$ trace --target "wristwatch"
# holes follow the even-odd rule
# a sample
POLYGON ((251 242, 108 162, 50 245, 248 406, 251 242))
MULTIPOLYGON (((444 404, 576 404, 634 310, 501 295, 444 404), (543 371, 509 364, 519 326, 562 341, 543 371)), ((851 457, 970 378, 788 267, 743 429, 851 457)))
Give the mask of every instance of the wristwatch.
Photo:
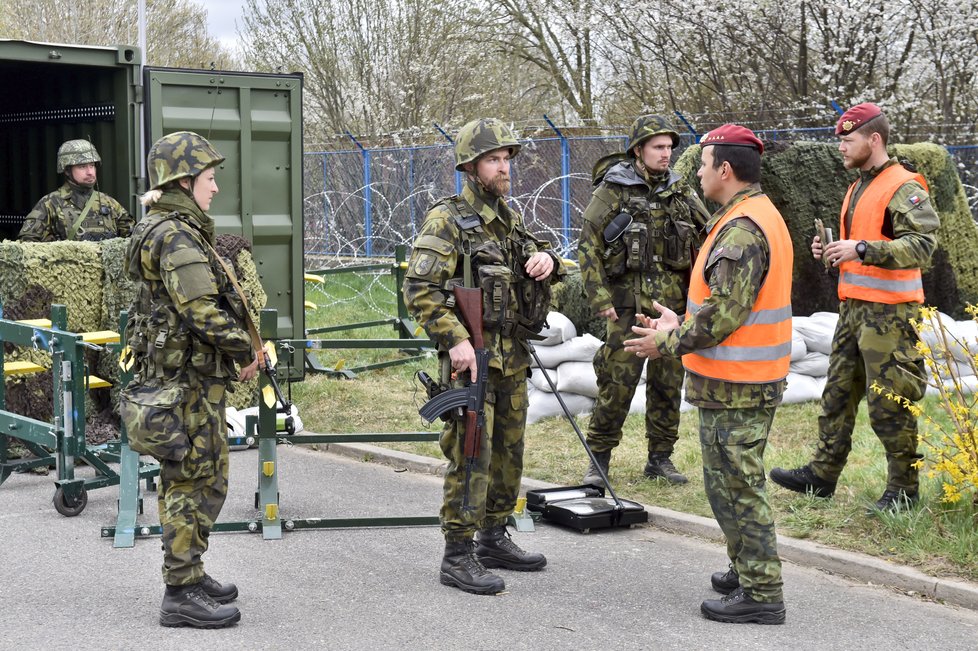
POLYGON ((867 242, 864 240, 858 242, 855 246, 855 251, 860 260, 864 260, 867 250, 867 242))

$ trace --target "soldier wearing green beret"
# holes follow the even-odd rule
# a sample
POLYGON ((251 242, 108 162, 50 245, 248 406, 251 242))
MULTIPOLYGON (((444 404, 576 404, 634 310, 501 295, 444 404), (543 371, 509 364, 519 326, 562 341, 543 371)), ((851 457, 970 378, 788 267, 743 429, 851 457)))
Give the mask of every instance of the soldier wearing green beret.
POLYGON ((439 200, 430 208, 414 244, 403 288, 404 302, 432 340, 436 341, 446 377, 453 370, 458 376, 476 379, 476 358, 470 334, 454 308, 453 286, 478 287, 483 290, 484 342, 489 353, 485 424, 477 468, 471 472, 468 508, 463 508, 465 477, 463 446, 465 423, 452 419, 445 425, 439 444, 449 463, 444 482, 444 498, 439 519, 446 542, 440 576, 441 583, 477 594, 493 594, 504 590, 504 580, 486 568, 532 571, 542 569, 547 561, 543 554, 526 552, 511 539, 505 526, 515 507, 522 475, 525 423, 528 409, 527 378, 530 361, 528 342, 542 327, 549 309, 551 279, 561 273, 561 264, 548 243, 529 235, 521 216, 504 201, 510 189, 510 163, 522 148, 511 130, 498 119, 479 119, 462 126, 455 141, 456 170, 466 174, 461 194, 439 200))
POLYGON ((110 196, 95 189, 101 159, 93 144, 86 140, 69 140, 62 144, 57 153, 57 172, 65 177, 64 184, 57 190, 43 197, 26 217, 19 234, 19 240, 27 242, 48 242, 65 240, 82 241, 98 241, 118 237, 128 237, 135 221, 125 208, 110 196))
MULTIPOLYGON (((672 152, 680 137, 660 116, 646 115, 634 121, 624 157, 603 157, 595 166, 596 187, 585 213, 578 248, 582 280, 593 312, 607 319, 606 341, 593 357, 599 391, 588 427, 587 440, 604 472, 608 472, 612 450, 619 445, 631 402, 646 362, 622 348, 638 313, 650 313, 652 297, 657 297, 673 310, 684 309, 693 250, 700 245, 708 212, 693 188, 669 167, 672 152)), ((677 358, 662 358, 649 362, 646 375, 645 426, 649 459, 644 472, 650 478, 661 477, 674 484, 688 481, 676 468, 670 458, 678 437, 683 367, 677 358)), ((593 461, 583 479, 583 483, 601 485, 602 479, 593 461)))
POLYGON ((202 557, 208 548, 209 536, 227 495, 229 467, 224 395, 231 380, 248 381, 258 374, 252 339, 245 327, 244 308, 227 275, 234 269, 221 264, 214 249, 214 221, 206 212, 218 191, 214 170, 225 159, 207 140, 192 132, 175 132, 158 139, 147 156, 150 191, 141 199, 150 210, 134 229, 124 260, 131 277, 141 282, 127 330, 136 375, 123 393, 121 409, 129 436, 151 450, 161 463, 158 503, 164 553, 163 576, 166 588, 160 611, 161 625, 209 628, 228 626, 240 620, 240 611, 230 603, 239 593, 234 584, 217 582, 205 572, 202 557))

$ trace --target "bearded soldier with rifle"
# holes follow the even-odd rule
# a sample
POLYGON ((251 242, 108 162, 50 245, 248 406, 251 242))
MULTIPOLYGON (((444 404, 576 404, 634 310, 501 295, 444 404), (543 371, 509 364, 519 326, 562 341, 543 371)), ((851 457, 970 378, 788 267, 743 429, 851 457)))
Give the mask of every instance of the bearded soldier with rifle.
MULTIPOLYGON (((531 363, 527 341, 542 329, 549 307, 551 277, 561 272, 560 262, 547 243, 528 234, 521 217, 503 201, 510 188, 510 160, 519 153, 520 145, 509 128, 496 119, 478 119, 463 126, 455 141, 456 170, 466 173, 466 180, 461 195, 441 199, 430 208, 415 242, 403 288, 405 303, 439 349, 442 366, 441 387, 467 381, 472 388, 452 396, 464 396, 464 402, 446 399, 448 418, 439 443, 448 461, 440 520, 446 542, 440 577, 441 583, 477 594, 495 594, 505 589, 504 580, 488 571, 487 567, 525 571, 540 570, 547 564, 543 554, 526 552, 513 542, 505 527, 514 510, 520 486, 527 406, 527 372, 531 363), (469 294, 454 291, 457 287, 478 289, 482 332, 470 308, 461 319, 459 305, 467 303, 469 294)), ((430 420, 446 411, 434 408, 425 417, 430 420)))

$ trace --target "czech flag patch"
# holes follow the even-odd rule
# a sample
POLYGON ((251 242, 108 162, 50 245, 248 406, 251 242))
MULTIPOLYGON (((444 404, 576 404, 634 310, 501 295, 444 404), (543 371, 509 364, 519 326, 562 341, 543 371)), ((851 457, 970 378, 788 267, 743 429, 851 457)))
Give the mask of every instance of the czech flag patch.
POLYGON ((917 195, 911 195, 908 200, 913 206, 917 206, 921 202, 921 198, 917 195))

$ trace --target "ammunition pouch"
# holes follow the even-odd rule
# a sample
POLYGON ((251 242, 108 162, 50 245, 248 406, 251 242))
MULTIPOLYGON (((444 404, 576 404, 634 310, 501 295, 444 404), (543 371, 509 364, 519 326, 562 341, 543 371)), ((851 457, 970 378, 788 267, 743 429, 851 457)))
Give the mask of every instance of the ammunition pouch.
POLYGON ((643 271, 649 267, 647 258, 649 257, 649 232, 647 224, 640 222, 633 222, 628 228, 622 237, 625 244, 625 266, 627 271, 632 272, 643 271))
POLYGON ((483 326, 486 331, 500 331, 504 325, 514 320, 514 314, 511 298, 516 279, 514 273, 508 266, 501 264, 486 264, 478 267, 478 283, 483 291, 483 326))
POLYGON ((186 402, 185 387, 152 378, 143 383, 131 382, 120 393, 120 413, 131 449, 141 454, 147 454, 161 461, 182 461, 190 450, 190 440, 185 425, 184 410, 186 402))
POLYGON ((672 270, 679 271, 690 269, 692 263, 692 257, 691 252, 694 244, 695 230, 693 225, 684 221, 673 219, 668 219, 665 224, 664 233, 664 250, 663 261, 666 267, 672 270))

